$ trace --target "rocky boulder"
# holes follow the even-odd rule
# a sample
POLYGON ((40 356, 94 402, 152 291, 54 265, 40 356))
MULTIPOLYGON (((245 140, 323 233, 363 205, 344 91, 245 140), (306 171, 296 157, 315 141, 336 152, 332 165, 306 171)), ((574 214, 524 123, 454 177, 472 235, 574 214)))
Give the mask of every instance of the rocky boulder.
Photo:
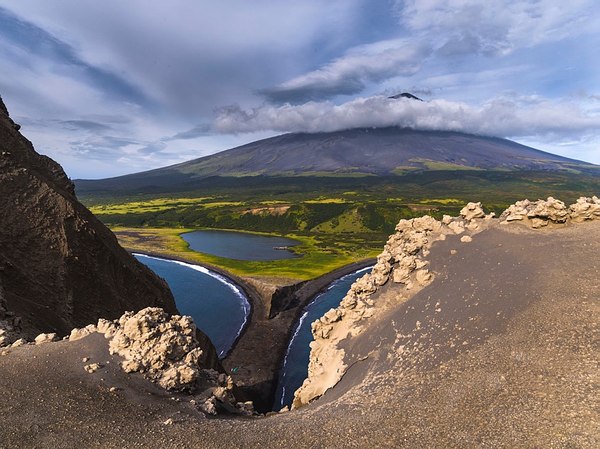
POLYGON ((538 228, 546 226, 550 223, 559 224, 565 223, 569 218, 569 212, 564 202, 557 200, 549 196, 547 200, 530 201, 526 199, 521 201, 518 201, 503 212, 500 217, 500 220, 506 222, 521 221, 533 228, 538 228))
POLYGON ((596 196, 590 197, 581 197, 573 204, 569 206, 570 219, 575 222, 580 222, 590 220, 600 219, 600 199, 596 196))
POLYGON ((465 220, 470 221, 477 218, 484 218, 486 215, 482 207, 481 202, 473 203, 475 202, 469 202, 462 210, 461 208, 460 214, 465 220))
POLYGON ((561 201, 550 197, 546 200, 531 201, 527 199, 517 202, 510 206, 501 214, 500 219, 502 223, 521 222, 535 229, 547 226, 550 224, 564 224, 570 221, 575 222, 580 222, 588 220, 592 220, 600 218, 600 200, 595 196, 591 197, 581 197, 573 204, 568 207, 561 201))
POLYGON ((100 323, 96 328, 105 330, 110 337, 109 352, 123 357, 122 367, 127 373, 138 372, 167 390, 176 391, 184 391, 195 395, 194 401, 202 411, 214 415, 220 411, 247 414, 251 409, 250 404, 237 402, 233 393, 234 387, 231 377, 217 371, 210 355, 215 349, 211 347, 203 347, 197 339, 197 329, 191 317, 167 314, 162 308, 146 308, 136 313, 127 312, 112 324, 100 323))

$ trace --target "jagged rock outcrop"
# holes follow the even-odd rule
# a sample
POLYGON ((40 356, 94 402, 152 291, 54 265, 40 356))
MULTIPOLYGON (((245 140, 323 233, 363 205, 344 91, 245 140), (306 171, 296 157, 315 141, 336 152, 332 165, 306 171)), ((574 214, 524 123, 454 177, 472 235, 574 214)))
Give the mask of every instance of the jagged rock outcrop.
MULTIPOLYGON (((251 415, 255 412, 251 401, 242 402, 237 401, 234 392, 235 386, 231 377, 226 375, 217 358, 216 350, 206 335, 197 329, 191 317, 187 316, 170 315, 160 308, 146 308, 136 313, 128 311, 118 319, 113 320, 99 319, 97 323, 73 329, 65 340, 72 342, 82 339, 96 333, 104 334, 110 354, 120 356, 123 360, 120 365, 126 373, 139 373, 168 391, 189 393, 191 403, 199 410, 208 414, 229 413, 251 415)), ((30 343, 23 339, 16 340, 11 346, 53 344, 69 344, 64 341, 57 343, 59 337, 54 333, 41 333, 30 343)), ((89 363, 89 358, 85 356, 83 368, 87 373, 92 374, 105 366, 97 362, 89 363)), ((0 340, 5 334, 0 328, 0 340)))
POLYGON ((191 317, 175 315, 170 316, 159 308, 146 308, 137 313, 127 312, 113 323, 101 322, 96 328, 104 331, 110 340, 109 351, 123 357, 122 367, 127 373, 138 372, 168 390, 192 392, 199 409, 210 414, 216 414, 220 411, 247 414, 252 412, 251 403, 237 403, 233 393, 234 386, 231 377, 217 371, 208 354, 215 350, 202 346, 196 337, 197 329, 191 317))
POLYGON ((590 197, 581 197, 573 204, 569 206, 570 217, 573 222, 580 222, 590 220, 600 219, 600 199, 596 196, 590 197))
POLYGON ((546 200, 530 201, 526 199, 521 201, 518 201, 503 212, 500 217, 501 220, 506 222, 517 221, 524 221, 533 228, 538 228, 546 226, 550 223, 560 224, 566 222, 569 217, 569 211, 566 206, 562 201, 550 197, 546 200))
MULTIPOLYGON (((113 234, 88 211, 76 198, 73 185, 59 165, 51 159, 36 152, 31 143, 18 132, 18 127, 9 116, 5 106, 0 99, 0 283, 5 291, 0 313, 5 316, 10 313, 10 326, 19 330, 30 340, 40 333, 57 333, 64 336, 74 327, 81 327, 102 317, 113 319, 119 317, 125 310, 139 310, 148 306, 158 306, 176 314, 174 299, 165 283, 121 248, 113 234)), ((21 336, 11 330, 11 340, 21 336)))
POLYGON ((500 217, 501 222, 505 223, 516 222, 521 222, 535 229, 547 226, 550 224, 564 224, 570 221, 575 222, 580 222, 588 220, 592 220, 600 218, 600 199, 595 196, 591 197, 581 197, 573 204, 568 207, 561 201, 550 197, 546 200, 531 201, 527 199, 519 201, 512 205, 503 212, 500 217))
MULTIPOLYGON (((311 344, 311 354, 309 362, 308 377, 300 388, 296 391, 293 404, 294 408, 301 406, 320 396, 339 381, 347 370, 344 350, 339 346, 344 340, 358 336, 364 329, 368 319, 376 314, 385 312, 392 304, 376 304, 373 298, 374 294, 390 280, 401 288, 402 294, 397 297, 399 301, 407 299, 409 294, 413 294, 433 280, 433 273, 429 272, 427 256, 432 243, 438 240, 445 240, 447 235, 479 232, 484 228, 493 215, 486 215, 479 203, 469 203, 461 212, 461 216, 456 218, 445 216, 442 222, 428 216, 407 220, 401 220, 396 227, 396 232, 390 236, 373 269, 354 283, 347 294, 336 309, 330 309, 323 317, 312 323, 312 332, 315 339, 311 344)), ((461 241, 466 242, 472 237, 465 235, 461 241)))
MULTIPOLYGON (((402 301, 408 298, 407 290, 412 295, 432 280, 433 274, 426 268, 429 264, 427 257, 432 243, 438 240, 445 240, 448 235, 461 235, 459 241, 465 245, 473 240, 472 235, 483 230, 491 224, 494 214, 485 214, 481 203, 468 203, 460 212, 460 217, 454 218, 446 214, 440 222, 428 216, 409 220, 401 220, 396 228, 396 233, 390 237, 371 272, 356 281, 351 287, 338 308, 329 310, 324 316, 312 323, 312 331, 315 339, 312 343, 308 377, 295 394, 293 407, 299 407, 322 395, 339 381, 347 370, 346 355, 342 347, 345 340, 355 337, 362 333, 370 317, 388 310, 394 304, 376 303, 374 294, 391 280, 403 287, 395 299, 402 301)), ((500 215, 500 223, 522 222, 533 228, 540 228, 551 224, 562 224, 600 219, 600 200, 595 196, 578 198, 577 202, 567 207, 563 202, 550 197, 546 200, 531 201, 527 200, 518 201, 500 215)))

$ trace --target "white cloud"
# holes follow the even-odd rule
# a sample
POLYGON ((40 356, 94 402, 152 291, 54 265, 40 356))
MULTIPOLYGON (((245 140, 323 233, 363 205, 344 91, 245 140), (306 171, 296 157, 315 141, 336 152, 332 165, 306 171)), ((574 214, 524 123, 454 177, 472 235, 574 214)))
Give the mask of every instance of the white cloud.
POLYGON ((565 136, 575 134, 600 134, 600 115, 590 113, 573 102, 554 102, 539 97, 497 98, 477 106, 455 101, 435 100, 424 102, 405 99, 394 100, 381 96, 357 99, 338 105, 328 102, 312 102, 296 106, 287 104, 282 106, 265 105, 251 110, 243 110, 235 105, 221 110, 214 124, 215 129, 224 133, 246 132, 262 130, 270 130, 282 132, 326 132, 352 128, 396 126, 427 130, 449 130, 493 136, 520 137, 539 135, 565 136))
POLYGON ((358 1, 336 0, 325 3, 315 0, 292 3, 264 0, 248 2, 244 0, 229 0, 225 2, 201 2, 186 0, 148 3, 144 0, 129 0, 125 2, 117 0, 84 0, 57 2, 32 0, 27 2, 13 1, 7 8, 71 46, 83 62, 119 76, 140 90, 155 103, 172 114, 191 115, 209 115, 214 107, 234 101, 241 102, 256 100, 255 90, 274 83, 280 73, 290 73, 294 66, 286 56, 300 53, 320 38, 342 31, 354 11, 354 6, 358 1), (339 18, 337 26, 327 22, 334 14, 339 18), (273 63, 274 59, 279 62, 275 71, 273 63))
POLYGON ((566 6, 553 0, 508 1, 443 0, 408 0, 397 3, 397 16, 391 16, 390 3, 364 0, 308 0, 294 3, 271 0, 212 2, 177 0, 171 2, 72 0, 5 0, 0 9, 0 74, 0 92, 12 113, 39 150, 65 164, 68 172, 76 177, 112 175, 157 167, 216 152, 275 132, 332 130, 346 127, 399 125, 428 129, 450 129, 549 142, 550 137, 572 144, 555 147, 575 153, 579 141, 584 155, 593 154, 598 128, 598 103, 588 104, 599 91, 597 53, 600 23, 594 0, 571 0, 566 6), (421 104, 393 102, 372 95, 384 93, 395 94, 407 90, 449 100, 436 100, 421 104), (552 100, 579 89, 590 94, 573 96, 572 101, 552 100), (316 100, 298 107, 280 103, 316 100), (263 102, 265 96, 278 104, 252 107, 263 102), (359 93, 364 97, 349 102, 347 96, 359 93), (11 12, 22 20, 10 22, 11 12), (220 109, 228 103, 240 106, 220 109), (539 92, 545 99, 530 96, 539 92))
MULTIPOLYGON (((554 42, 588 33, 597 33, 600 24, 594 0, 572 0, 567 7, 552 0, 500 0, 489 2, 478 0, 402 0, 396 2, 396 12, 399 19, 399 25, 396 34, 403 37, 358 46, 350 49, 343 55, 317 68, 262 91, 268 100, 281 103, 285 102, 298 103, 360 93, 368 90, 368 85, 394 79, 398 81, 419 78, 419 74, 423 72, 423 77, 432 76, 427 70, 442 65, 445 70, 452 70, 466 59, 480 71, 482 65, 476 61, 478 57, 505 57, 520 49, 530 48, 545 43, 554 42)), ((487 65, 484 70, 495 69, 487 65)))
POLYGON ((402 24, 421 37, 426 37, 439 48, 440 52, 444 54, 462 53, 466 54, 479 53, 490 55, 502 55, 522 47, 530 47, 545 42, 551 42, 597 30, 597 15, 593 13, 597 7, 595 0, 572 0, 567 3, 561 3, 554 0, 498 0, 486 2, 478 0, 398 0, 397 11, 402 24))
POLYGON ((277 102, 302 102, 340 95, 348 95, 361 92, 365 87, 366 83, 381 81, 391 77, 412 75, 418 71, 421 61, 430 51, 426 45, 400 40, 380 41, 375 44, 359 46, 351 49, 347 54, 335 60, 316 70, 292 79, 269 89, 263 91, 266 97, 277 102))

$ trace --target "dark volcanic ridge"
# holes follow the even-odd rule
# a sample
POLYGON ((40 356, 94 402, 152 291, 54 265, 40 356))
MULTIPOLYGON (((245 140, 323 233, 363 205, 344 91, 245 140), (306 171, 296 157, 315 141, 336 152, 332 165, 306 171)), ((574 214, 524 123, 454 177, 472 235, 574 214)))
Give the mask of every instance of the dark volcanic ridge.
POLYGON ((77 200, 72 183, 58 164, 49 158, 38 154, 28 140, 19 133, 19 128, 10 118, 4 104, 0 101, 0 313, 12 317, 14 330, 30 338, 41 332, 65 335, 74 327, 83 326, 100 318, 115 319, 128 310, 139 310, 148 306, 161 307, 171 313, 177 313, 174 300, 167 284, 123 249, 111 231, 77 200))
POLYGON ((157 190, 179 186, 190 188, 204 179, 215 177, 244 177, 251 176, 284 177, 313 176, 319 177, 396 176, 412 172, 434 170, 495 170, 506 171, 594 169, 594 165, 545 152, 505 139, 447 131, 422 131, 403 128, 392 127, 388 128, 365 128, 323 133, 292 133, 261 140, 212 155, 164 168, 103 180, 76 180, 78 192, 157 190))

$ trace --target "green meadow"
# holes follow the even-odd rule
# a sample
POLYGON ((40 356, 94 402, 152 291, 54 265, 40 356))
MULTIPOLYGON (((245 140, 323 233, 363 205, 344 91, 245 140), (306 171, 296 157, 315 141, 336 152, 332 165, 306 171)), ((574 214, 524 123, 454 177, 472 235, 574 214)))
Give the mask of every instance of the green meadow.
POLYGON ((524 198, 535 199, 553 196, 568 203, 583 195, 599 194, 600 190, 600 177, 568 172, 526 172, 445 170, 437 166, 435 170, 401 176, 352 178, 332 177, 251 177, 215 179, 202 190, 179 192, 87 193, 79 196, 98 218, 113 229, 123 246, 131 250, 155 253, 219 267, 241 276, 256 276, 301 280, 310 279, 350 263, 376 256, 399 220, 412 218, 428 214, 440 219, 445 214, 456 216, 468 201, 482 201, 485 210, 499 214, 511 203, 524 198), (191 251, 179 234, 198 229, 222 229, 285 236, 302 242, 293 249, 302 257, 268 262, 239 261, 191 251))

